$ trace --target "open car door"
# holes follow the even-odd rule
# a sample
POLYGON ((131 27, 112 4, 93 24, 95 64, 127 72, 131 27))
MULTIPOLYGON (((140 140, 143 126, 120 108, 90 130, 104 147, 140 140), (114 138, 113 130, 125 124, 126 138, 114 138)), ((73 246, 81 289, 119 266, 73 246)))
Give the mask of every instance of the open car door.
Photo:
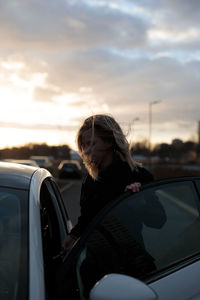
POLYGON ((92 300, 103 299, 119 299, 177 299, 200 299, 199 279, 200 275, 200 203, 199 199, 200 183, 200 177, 166 179, 146 186, 140 192, 135 194, 128 192, 104 208, 89 226, 68 255, 60 265, 55 275, 54 285, 52 289, 52 299, 88 299, 92 300))

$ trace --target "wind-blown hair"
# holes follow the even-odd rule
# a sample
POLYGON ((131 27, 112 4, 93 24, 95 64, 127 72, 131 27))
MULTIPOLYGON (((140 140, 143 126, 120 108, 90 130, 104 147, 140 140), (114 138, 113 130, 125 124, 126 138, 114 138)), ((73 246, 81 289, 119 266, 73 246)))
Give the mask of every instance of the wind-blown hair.
MULTIPOLYGON (((87 131, 91 129, 92 131, 92 135, 96 135, 101 138, 105 141, 111 141, 113 146, 113 151, 119 156, 122 161, 126 161, 129 165, 132 170, 136 168, 139 164, 132 158, 129 147, 129 144, 124 133, 123 132, 119 124, 115 120, 112 116, 108 115, 101 114, 97 114, 89 117, 83 122, 82 126, 78 130, 76 139, 78 150, 82 158, 84 163, 83 146, 83 134, 87 131)), ((86 162, 86 167, 93 178, 95 177, 89 169, 86 162)))

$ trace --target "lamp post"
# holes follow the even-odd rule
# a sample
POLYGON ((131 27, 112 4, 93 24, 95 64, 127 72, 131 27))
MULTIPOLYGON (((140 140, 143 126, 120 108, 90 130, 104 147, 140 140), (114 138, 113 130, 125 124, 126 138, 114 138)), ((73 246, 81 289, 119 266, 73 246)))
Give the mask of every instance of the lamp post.
POLYGON ((152 128, 152 106, 155 104, 157 104, 161 102, 161 100, 155 100, 157 101, 153 101, 149 103, 149 162, 151 165, 151 144, 152 128))
POLYGON ((130 135, 133 131, 134 133, 134 125, 135 121, 138 121, 139 119, 139 117, 136 117, 132 119, 129 126, 130 130, 130 135))
POLYGON ((131 121, 132 127, 133 129, 134 127, 135 120, 136 121, 141 120, 137 117, 135 118, 131 121))

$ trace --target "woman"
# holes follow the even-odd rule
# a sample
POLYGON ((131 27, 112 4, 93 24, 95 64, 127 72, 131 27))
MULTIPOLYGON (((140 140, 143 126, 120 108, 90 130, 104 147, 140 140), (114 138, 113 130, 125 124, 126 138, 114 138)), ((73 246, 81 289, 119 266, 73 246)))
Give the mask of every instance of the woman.
POLYGON ((133 160, 129 150, 129 144, 121 128, 114 118, 108 115, 99 114, 89 117, 84 121, 77 134, 77 144, 79 152, 82 158, 88 173, 83 181, 80 200, 81 212, 77 225, 71 230, 70 234, 65 241, 63 247, 63 253, 70 250, 74 243, 80 236, 86 227, 96 215, 107 203, 120 195, 126 190, 131 190, 135 192, 139 191, 141 186, 142 185, 153 181, 153 175, 140 165, 140 164, 133 160))

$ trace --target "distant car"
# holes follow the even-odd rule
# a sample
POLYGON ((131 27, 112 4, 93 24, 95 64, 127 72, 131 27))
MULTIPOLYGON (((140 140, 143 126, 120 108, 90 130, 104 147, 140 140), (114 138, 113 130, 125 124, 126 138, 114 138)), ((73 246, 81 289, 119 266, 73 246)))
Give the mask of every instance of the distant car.
POLYGON ((82 176, 82 170, 81 166, 79 162, 75 160, 62 160, 58 167, 58 176, 60 179, 65 178, 81 178, 82 176))
POLYGON ((31 160, 35 161, 39 166, 39 167, 43 168, 47 168, 47 169, 51 167, 52 165, 51 161, 48 156, 31 156, 30 159, 31 160))
POLYGON ((71 250, 63 259, 60 255, 62 242, 71 230, 71 224, 60 193, 56 184, 50 173, 45 169, 16 164, 1 162, 0 167, 0 300, 54 300, 58 299, 89 300, 137 300, 141 299, 150 300, 192 300, 200 299, 200 287, 199 283, 200 271, 200 177, 191 177, 167 179, 144 186, 141 191, 135 194, 128 192, 108 204, 91 222, 71 250))
POLYGON ((27 160, 23 159, 5 159, 7 160, 3 160, 5 161, 13 163, 15 163, 31 166, 36 167, 40 166, 36 163, 36 161, 28 159, 27 160))

